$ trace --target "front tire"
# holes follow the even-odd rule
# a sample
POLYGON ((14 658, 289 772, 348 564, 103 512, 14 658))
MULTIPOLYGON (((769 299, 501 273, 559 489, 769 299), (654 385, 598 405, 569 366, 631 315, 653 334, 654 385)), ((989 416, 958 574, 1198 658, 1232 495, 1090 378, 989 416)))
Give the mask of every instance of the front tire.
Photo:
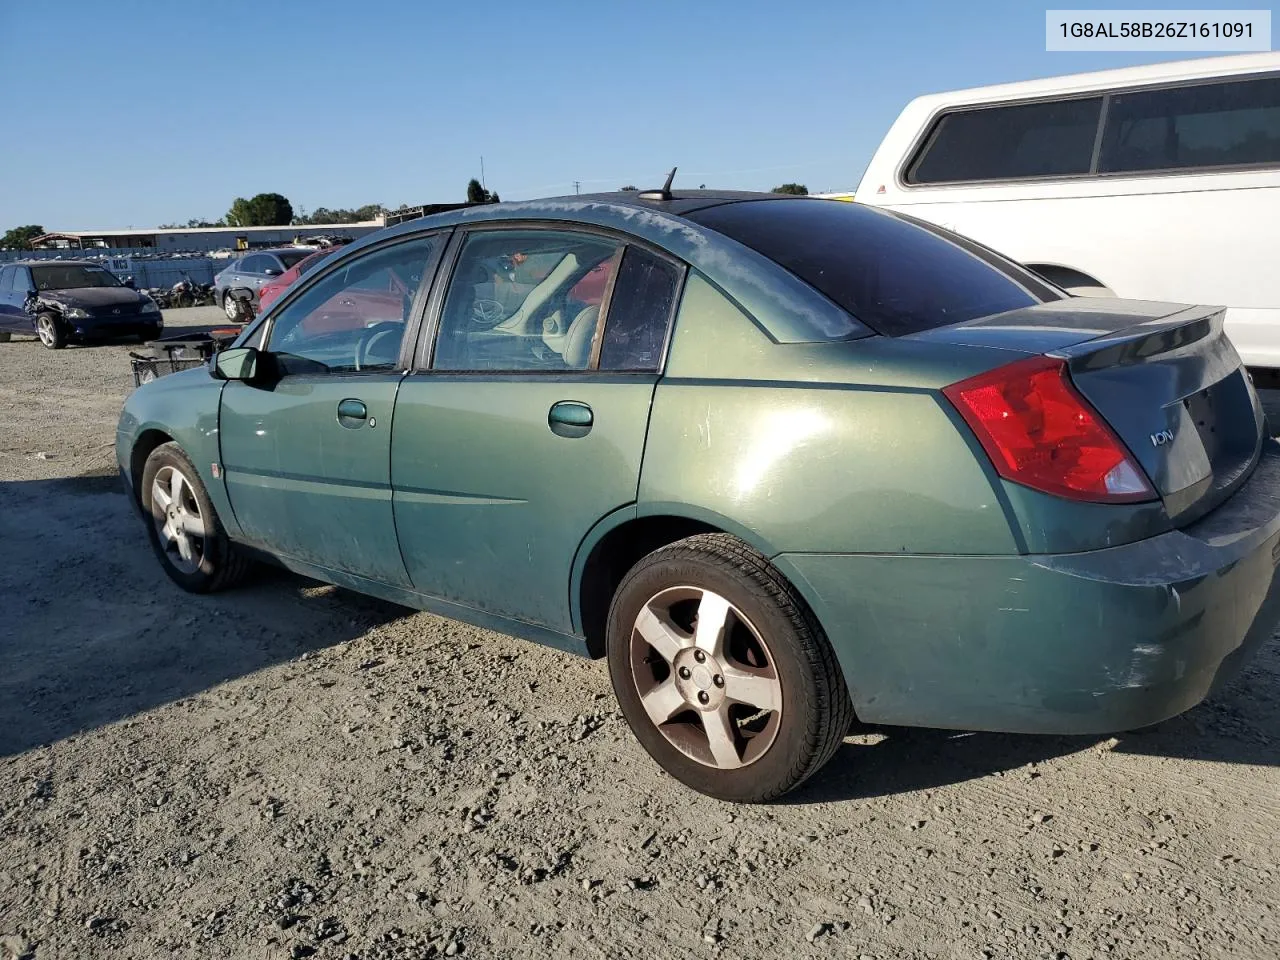
POLYGON ((7 331, 0 331, 0 343, 10 342, 11 338, 11 333, 7 331))
POLYGON ((170 442, 158 446, 148 457, 142 475, 140 496, 150 542, 166 573, 183 589, 196 593, 206 593, 229 588, 242 579, 250 564, 228 539, 196 469, 178 444, 170 442))
POLYGON ((740 540, 726 534, 706 534, 688 538, 649 554, 627 573, 614 596, 609 615, 606 644, 612 683, 623 713, 643 748, 669 773, 690 788, 723 800, 746 802, 771 801, 804 782, 833 756, 854 718, 845 682, 828 641, 802 598, 768 561, 740 540))
POLYGON ((38 315, 36 319, 36 333, 41 342, 47 349, 54 350, 63 349, 66 345, 66 334, 60 319, 52 313, 45 312, 38 315))
POLYGON ((236 300, 227 292, 223 298, 223 307, 224 313, 228 319, 233 322, 240 322, 240 308, 236 300))

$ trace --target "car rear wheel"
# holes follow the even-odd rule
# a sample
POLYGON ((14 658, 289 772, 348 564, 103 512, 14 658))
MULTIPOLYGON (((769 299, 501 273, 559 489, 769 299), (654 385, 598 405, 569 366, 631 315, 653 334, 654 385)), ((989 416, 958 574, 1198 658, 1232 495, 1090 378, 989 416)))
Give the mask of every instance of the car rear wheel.
POLYGON ((36 330, 41 343, 47 348, 53 350, 62 349, 66 344, 66 337, 59 319, 51 313, 40 313, 36 321, 36 330))
POLYGON ((232 298, 229 291, 223 295, 223 307, 224 313, 230 321, 237 322, 240 320, 240 309, 236 300, 232 298))
POLYGON ((141 501, 144 514, 150 519, 147 528, 150 541, 166 573, 182 588, 195 593, 211 592, 231 587, 245 575, 250 561, 239 553, 227 537, 198 473, 178 444, 170 442, 158 446, 147 459, 141 481, 141 501))
POLYGON ((745 802, 771 801, 802 783, 832 757, 854 717, 843 676, 820 626, 794 589, 767 560, 740 540, 725 534, 704 534, 682 540, 646 556, 625 576, 613 599, 608 622, 607 647, 611 679, 624 715, 644 748, 668 773, 695 790, 721 799, 745 802))

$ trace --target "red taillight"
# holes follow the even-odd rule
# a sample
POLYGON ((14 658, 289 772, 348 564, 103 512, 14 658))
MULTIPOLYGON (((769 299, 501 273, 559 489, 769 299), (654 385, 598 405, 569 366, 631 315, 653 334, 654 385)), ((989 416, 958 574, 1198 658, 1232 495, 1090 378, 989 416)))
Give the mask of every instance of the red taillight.
POLYGON ((1153 499, 1156 493, 1121 441, 1070 382, 1064 362, 1048 357, 1035 357, 1004 366, 950 386, 942 391, 974 432, 1001 477, 1038 490, 1075 500, 1099 502, 1131 502, 1153 499))

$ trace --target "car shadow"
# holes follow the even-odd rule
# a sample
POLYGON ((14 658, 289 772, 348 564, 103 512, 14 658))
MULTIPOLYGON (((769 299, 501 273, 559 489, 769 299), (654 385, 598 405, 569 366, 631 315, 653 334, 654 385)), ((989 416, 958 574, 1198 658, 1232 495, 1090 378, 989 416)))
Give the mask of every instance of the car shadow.
POLYGON ((184 593, 165 576, 115 476, 93 476, 0 483, 0 587, 4 605, 0 623, 0 757, 14 755, 197 694, 227 680, 364 635, 371 627, 413 614, 407 608, 325 586, 266 565, 256 566, 247 585, 226 593, 201 596, 184 593))
POLYGON ((993 775, 1015 774, 1035 778, 1038 764, 1109 742, 1111 752, 1182 759, 1273 766, 1280 765, 1280 643, 1274 638, 1263 646, 1242 674, 1209 699, 1188 712, 1152 727, 1105 736, 1043 736, 964 732, 890 727, 860 727, 846 740, 830 763, 801 788, 782 799, 783 803, 806 804, 865 799, 946 786, 993 775))

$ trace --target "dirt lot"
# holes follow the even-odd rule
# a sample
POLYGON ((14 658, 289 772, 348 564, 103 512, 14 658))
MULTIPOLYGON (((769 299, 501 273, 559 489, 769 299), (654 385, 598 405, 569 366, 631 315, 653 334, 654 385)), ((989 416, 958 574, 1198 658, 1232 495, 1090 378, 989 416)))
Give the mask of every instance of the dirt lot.
MULTIPOLYGON (((1280 952, 1280 647, 1273 641, 1226 694, 1153 732, 1103 739, 1037 738, 882 730, 851 737, 831 766, 781 806, 737 808, 691 794, 657 771, 628 733, 613 703, 604 666, 264 569, 248 588, 206 599, 182 595, 161 573, 113 475, 114 419, 131 385, 125 347, 43 349, 34 340, 0 344, 0 744, 0 958, 173 957, 606 957, 1275 958, 1280 952)), ((212 319, 208 311, 169 311, 173 325, 212 319)))

